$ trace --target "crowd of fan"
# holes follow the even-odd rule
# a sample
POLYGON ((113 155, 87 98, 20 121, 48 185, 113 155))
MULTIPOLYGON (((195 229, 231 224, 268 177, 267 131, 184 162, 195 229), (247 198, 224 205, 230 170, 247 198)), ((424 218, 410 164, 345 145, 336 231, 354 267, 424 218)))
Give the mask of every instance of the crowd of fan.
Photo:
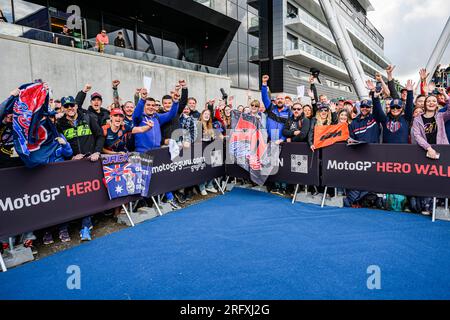
MULTIPOLYGON (((421 94, 414 97, 415 85, 411 80, 398 94, 393 77, 394 67, 390 65, 387 69, 387 84, 379 73, 376 78, 377 82, 367 81, 370 99, 354 102, 341 97, 331 100, 324 95, 318 95, 315 76, 309 78, 310 87, 308 93, 311 103, 306 104, 281 94, 272 99, 268 85, 269 76, 262 76, 261 101, 248 96, 248 105, 233 106, 233 99, 213 99, 206 102, 205 107, 198 110, 197 98, 189 97, 187 82, 181 79, 169 94, 162 97, 161 101, 152 98, 144 87, 135 90, 134 101, 123 102, 119 95, 120 80, 113 81, 112 86, 114 101, 107 108, 103 108, 103 96, 97 92, 90 94, 90 102, 87 109, 82 108, 92 87, 88 83, 77 95, 49 101, 54 113, 50 116, 58 128, 60 148, 48 159, 48 163, 88 158, 92 161, 98 161, 101 155, 131 152, 146 152, 170 144, 175 130, 182 129, 183 134, 176 142, 182 147, 188 147, 195 141, 210 141, 224 138, 231 127, 231 113, 234 108, 240 112, 256 117, 267 132, 269 140, 278 144, 294 142, 307 142, 313 150, 314 127, 342 123, 348 124, 351 139, 368 143, 390 143, 401 144, 416 143, 426 150, 429 157, 439 158, 432 145, 449 143, 450 131, 449 90, 428 81, 427 70, 420 70, 421 82, 421 94)), ((14 150, 12 120, 12 114, 5 114, 0 121, 0 168, 4 168, 23 165, 14 150)), ((201 185, 166 193, 164 199, 176 210, 179 205, 191 200, 197 187, 200 194, 217 193, 212 181, 207 181, 201 185)), ((377 205, 376 196, 366 191, 338 189, 338 194, 346 194, 345 205, 355 207, 377 205)), ((410 211, 430 214, 430 198, 408 197, 410 211)), ((81 240, 91 240, 92 217, 82 219, 80 236, 81 240)), ((273 194, 288 195, 292 187, 280 182, 268 186, 273 194)), ((71 241, 67 224, 58 226, 59 238, 63 243, 71 241)), ((21 236, 25 246, 31 246, 36 238, 31 232, 21 236)), ((43 244, 54 243, 51 229, 43 233, 43 244)), ((314 195, 324 191, 313 186, 309 189, 314 195)), ((10 93, 16 96, 21 92, 17 89, 10 93)))

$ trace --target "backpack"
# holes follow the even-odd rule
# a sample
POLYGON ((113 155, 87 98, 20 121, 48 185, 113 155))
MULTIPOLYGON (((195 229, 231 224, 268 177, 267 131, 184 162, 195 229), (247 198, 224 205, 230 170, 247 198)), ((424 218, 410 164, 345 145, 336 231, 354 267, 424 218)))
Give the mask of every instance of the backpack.
POLYGON ((386 197, 386 210, 397 212, 401 212, 404 211, 406 204, 406 200, 407 200, 406 196, 402 195, 392 194, 387 194, 386 197))

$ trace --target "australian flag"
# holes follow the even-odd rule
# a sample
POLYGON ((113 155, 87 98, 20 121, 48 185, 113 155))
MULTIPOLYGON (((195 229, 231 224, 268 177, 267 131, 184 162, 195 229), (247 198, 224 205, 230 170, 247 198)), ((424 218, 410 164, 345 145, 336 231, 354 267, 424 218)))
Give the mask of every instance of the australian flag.
POLYGON ((141 186, 139 182, 139 173, 140 169, 132 163, 128 161, 129 157, 128 154, 120 154, 118 155, 105 155, 102 157, 104 177, 110 199, 139 194, 141 193, 141 186))
POLYGON ((58 135, 55 125, 47 116, 51 114, 49 107, 49 99, 48 88, 41 82, 25 84, 20 87, 20 94, 16 97, 12 96, 6 102, 4 110, 5 114, 13 113, 13 128, 14 146, 15 150, 27 167, 31 168, 43 164, 48 163, 48 160, 58 147, 58 142, 54 140, 58 135))

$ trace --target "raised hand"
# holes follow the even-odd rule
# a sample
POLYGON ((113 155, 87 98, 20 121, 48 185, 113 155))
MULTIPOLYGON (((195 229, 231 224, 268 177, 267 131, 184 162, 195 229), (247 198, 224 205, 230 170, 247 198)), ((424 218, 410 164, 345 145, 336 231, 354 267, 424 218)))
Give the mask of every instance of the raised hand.
POLYGON ((120 81, 118 80, 113 80, 112 82, 112 86, 113 88, 117 88, 120 84, 120 81))
POLYGON ((308 95, 313 101, 315 99, 314 94, 312 90, 308 89, 308 95))
POLYGON ((146 120, 144 121, 146 125, 147 126, 151 129, 154 125, 154 122, 150 120, 146 120))
POLYGON ((420 78, 422 81, 426 81, 430 74, 426 72, 428 71, 424 68, 421 68, 419 72, 420 78))
POLYGON ((309 78, 309 82, 310 84, 314 84, 315 80, 315 78, 312 74, 309 78))
POLYGON ((367 80, 366 83, 366 88, 370 91, 376 92, 374 91, 376 91, 376 87, 374 83, 370 80, 367 80))
POLYGON ((388 79, 392 79, 393 77, 393 72, 396 66, 394 65, 390 65, 386 68, 387 76, 388 74, 388 79))
POLYGON ((187 85, 185 80, 179 80, 179 84, 181 87, 182 88, 186 88, 187 85))
POLYGON ((83 89, 84 94, 85 93, 89 92, 92 88, 92 85, 88 83, 86 84, 85 85, 83 89))
POLYGON ((269 80, 269 76, 267 75, 263 75, 262 78, 262 83, 263 85, 267 85, 267 83, 269 80))
POLYGON ((148 92, 146 88, 142 88, 141 87, 140 92, 141 99, 146 99, 148 94, 148 92))
POLYGON ((13 96, 17 96, 15 97, 19 96, 20 92, 20 90, 21 89, 17 88, 15 89, 12 91, 11 91, 10 95, 13 96))
POLYGON ((433 82, 431 82, 428 86, 428 92, 431 93, 435 91, 436 87, 435 83, 433 82))
POLYGON ((409 91, 413 91, 415 86, 415 84, 412 80, 408 80, 406 85, 405 88, 409 91))

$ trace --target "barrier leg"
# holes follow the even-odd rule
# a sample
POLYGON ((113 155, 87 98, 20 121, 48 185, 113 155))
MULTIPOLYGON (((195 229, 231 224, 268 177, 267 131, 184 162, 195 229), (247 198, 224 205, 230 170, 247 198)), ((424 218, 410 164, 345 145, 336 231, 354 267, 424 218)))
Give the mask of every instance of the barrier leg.
POLYGON ((328 186, 327 188, 327 185, 325 188, 323 197, 321 207, 322 209, 324 206, 327 193, 328 186))
POLYGON ((433 199, 433 207, 432 218, 432 222, 435 222, 436 210, 436 202, 437 200, 435 196, 433 199))
POLYGON ((7 270, 6 266, 3 259, 1 252, 0 254, 0 264, 2 272, 6 272, 7 270))
POLYGON ((299 187, 299 184, 296 184, 296 185, 293 198, 292 200, 292 204, 294 204, 296 199, 299 187))
POLYGON ((224 186, 221 188, 224 190, 226 190, 228 182, 230 178, 229 176, 226 176, 226 178, 224 186))
POLYGON ((10 252, 13 252, 14 250, 14 246, 13 239, 11 236, 9 239, 9 244, 10 252))
POLYGON ((138 200, 134 203, 133 210, 133 211, 136 210, 138 204, 140 200, 138 200))
POLYGON ((131 217, 125 205, 124 203, 122 206, 133 228, 135 226, 134 222, 131 217))
POLYGON ((309 194, 308 193, 308 185, 305 185, 305 195, 309 194))
POLYGON ((159 216, 162 216, 162 213, 158 204, 153 196, 151 198, 154 204, 155 205, 158 212, 159 216))
POLYGON ((130 214, 133 213, 133 204, 131 201, 129 204, 129 212, 130 214))
POLYGON ((445 205, 446 215, 448 215, 449 211, 448 201, 449 202, 448 200, 450 199, 446 198, 445 201, 445 205))
POLYGON ((217 185, 219 189, 222 194, 223 195, 224 195, 224 191, 221 186, 217 178, 214 179, 214 180, 217 185))

